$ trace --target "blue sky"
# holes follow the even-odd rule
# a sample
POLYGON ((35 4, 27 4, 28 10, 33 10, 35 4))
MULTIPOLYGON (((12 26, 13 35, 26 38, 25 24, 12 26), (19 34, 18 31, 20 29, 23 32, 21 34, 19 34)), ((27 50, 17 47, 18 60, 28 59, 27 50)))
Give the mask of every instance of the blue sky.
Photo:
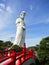
POLYGON ((7 40, 11 40, 11 37, 13 37, 13 42, 15 38, 16 28, 15 22, 16 20, 19 16, 20 12, 24 10, 25 11, 26 11, 25 23, 26 25, 26 46, 29 47, 27 46, 32 46, 38 44, 39 44, 40 40, 45 37, 49 36, 49 0, 0 0, 0 40, 2 40, 6 41, 7 40))

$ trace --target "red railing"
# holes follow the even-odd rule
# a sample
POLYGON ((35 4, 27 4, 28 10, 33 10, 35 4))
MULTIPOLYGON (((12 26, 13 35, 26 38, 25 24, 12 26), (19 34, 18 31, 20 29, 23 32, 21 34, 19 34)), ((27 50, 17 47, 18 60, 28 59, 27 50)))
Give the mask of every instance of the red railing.
POLYGON ((11 54, 9 54, 10 51, 6 51, 6 53, 4 52, 6 56, 3 59, 0 60, 0 63, 2 63, 2 65, 22 65, 24 62, 27 61, 28 59, 30 59, 30 58, 36 58, 35 54, 34 53, 32 50, 26 51, 26 47, 23 47, 21 52, 15 52, 13 49, 11 54), (8 60, 7 62, 6 60, 8 60), (9 55, 8 54, 9 54, 9 55), (10 59, 10 60, 9 60, 10 59), (6 62, 5 61, 6 61, 6 62), (3 63, 4 62, 4 63, 3 63))

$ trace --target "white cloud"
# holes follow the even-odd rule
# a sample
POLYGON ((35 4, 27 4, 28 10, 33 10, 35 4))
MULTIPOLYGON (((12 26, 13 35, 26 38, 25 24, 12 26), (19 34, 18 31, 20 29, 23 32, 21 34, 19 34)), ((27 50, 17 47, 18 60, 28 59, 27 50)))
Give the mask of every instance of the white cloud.
POLYGON ((42 39, 47 37, 49 35, 45 35, 45 36, 32 38, 26 38, 25 43, 26 41, 26 45, 27 47, 31 46, 35 46, 39 44, 42 39))
POLYGON ((7 0, 2 0, 5 1, 7 0))
POLYGON ((36 23, 45 23, 45 24, 49 23, 49 18, 44 18, 40 20, 36 23))
POLYGON ((26 39, 26 44, 27 48, 29 46, 34 46, 38 44, 39 44, 39 43, 42 38, 43 37, 38 37, 40 38, 30 38, 26 39))
POLYGON ((5 22, 4 21, 0 19, 0 30, 2 30, 5 26, 6 28, 5 22))
POLYGON ((1 30, 8 26, 8 24, 10 24, 11 13, 13 13, 13 12, 10 6, 6 6, 5 8, 5 4, 1 3, 0 4, 0 30, 1 30), (7 22, 7 20, 8 20, 8 21, 7 22))
POLYGON ((46 21, 47 21, 48 24, 49 22, 49 18, 48 17, 46 21))
POLYGON ((9 0, 3 0, 4 2, 9 0))
POLYGON ((15 36, 15 34, 10 32, 7 32, 3 31, 5 32, 0 32, 0 40, 9 41, 7 40, 11 41, 11 37, 13 37, 12 42, 14 42, 15 36))
POLYGON ((13 12, 10 6, 7 6, 6 11, 10 13, 14 13, 13 12))
POLYGON ((5 4, 1 3, 0 4, 0 8, 5 8, 5 4))
POLYGON ((6 26, 5 22, 1 21, 0 24, 0 31, 4 29, 6 26))
POLYGON ((5 4, 1 3, 0 4, 0 13, 2 13, 3 12, 5 8, 5 4))
POLYGON ((12 15, 6 12, 7 13, 5 13, 2 15, 0 15, 0 30, 3 30, 8 27, 11 23, 11 19, 12 15))
POLYGON ((0 4, 0 13, 4 12, 5 9, 5 12, 9 13, 13 13, 12 8, 10 6, 6 6, 5 8, 5 4, 1 3, 0 4))
POLYGON ((31 6, 30 4, 30 10, 34 9, 33 8, 32 4, 31 6))
POLYGON ((48 24, 49 22, 49 17, 45 17, 47 18, 43 18, 31 19, 29 23, 28 22, 28 26, 36 24, 40 24, 43 23, 44 24, 48 24))
POLYGON ((0 13, 4 12, 2 11, 4 10, 0 8, 0 13))

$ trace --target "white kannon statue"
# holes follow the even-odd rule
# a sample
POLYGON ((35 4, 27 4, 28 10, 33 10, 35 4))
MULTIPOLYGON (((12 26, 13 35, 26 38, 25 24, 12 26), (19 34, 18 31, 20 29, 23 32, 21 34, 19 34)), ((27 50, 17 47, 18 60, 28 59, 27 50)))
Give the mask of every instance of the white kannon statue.
POLYGON ((20 13, 20 17, 16 19, 16 24, 17 28, 16 35, 14 43, 14 45, 18 45, 22 47, 23 45, 24 47, 25 41, 25 30, 26 30, 24 21, 25 13, 26 15, 25 11, 23 11, 20 13))

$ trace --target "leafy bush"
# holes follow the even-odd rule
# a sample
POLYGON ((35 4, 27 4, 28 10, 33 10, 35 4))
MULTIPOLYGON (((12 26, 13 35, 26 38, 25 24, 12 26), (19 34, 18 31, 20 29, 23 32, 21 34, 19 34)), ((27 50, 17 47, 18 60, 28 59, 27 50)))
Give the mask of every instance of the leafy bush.
POLYGON ((36 65, 33 63, 29 64, 32 65, 36 65))
POLYGON ((44 65, 49 65, 49 60, 48 62, 49 58, 49 37, 45 37, 47 38, 43 38, 40 42, 39 48, 38 49, 38 53, 37 51, 39 58, 39 59, 43 64, 44 65))
POLYGON ((17 45, 13 45, 11 49, 12 50, 16 50, 14 51, 18 52, 22 51, 22 48, 17 45))
POLYGON ((4 49, 8 48, 13 44, 9 41, 3 42, 5 41, 0 40, 0 50, 6 50, 4 49))

